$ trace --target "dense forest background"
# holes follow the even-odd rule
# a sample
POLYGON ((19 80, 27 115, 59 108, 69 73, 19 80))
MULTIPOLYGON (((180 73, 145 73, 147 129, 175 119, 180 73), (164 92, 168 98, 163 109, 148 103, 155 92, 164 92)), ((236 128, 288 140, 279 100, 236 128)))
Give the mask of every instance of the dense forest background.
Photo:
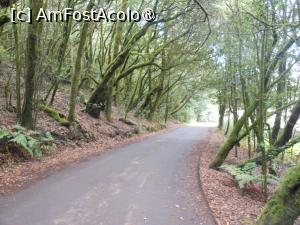
MULTIPOLYGON (((201 43, 206 41, 208 29, 205 16, 193 2, 187 3, 164 2, 124 1, 119 2, 109 1, 110 2, 91 1, 88 6, 86 1, 36 1, 32 2, 22 1, 18 2, 15 7, 23 8, 29 5, 35 13, 41 6, 45 9, 60 10, 67 8, 72 8, 82 11, 91 7, 122 10, 129 8, 136 9, 143 9, 151 6, 156 9, 157 20, 150 23, 76 23, 72 21, 56 23, 35 23, 27 29, 28 25, 24 23, 12 24, 1 27, 1 36, 3 45, 1 51, 3 63, 13 64, 17 75, 12 78, 7 76, 6 86, 8 98, 11 93, 16 91, 16 110, 22 121, 23 126, 34 128, 34 112, 42 102, 46 105, 51 106, 55 100, 57 89, 67 87, 70 91, 68 121, 72 123, 75 119, 74 110, 78 97, 86 106, 86 112, 95 117, 99 117, 100 111, 104 111, 107 120, 111 121, 112 106, 117 104, 125 116, 132 111, 150 120, 163 117, 166 122, 171 116, 185 121, 197 114, 201 107, 191 109, 189 101, 195 102, 201 97, 195 93, 204 88, 201 79, 208 77, 208 70, 198 70, 197 65, 201 62, 203 68, 210 67, 211 61, 203 59, 209 58, 208 49, 204 49, 201 43), (21 104, 23 93, 25 97, 24 104, 21 104), (26 77, 24 83, 22 77, 26 77), (33 38, 27 39, 28 35, 33 38), (13 47, 13 51, 8 50, 13 47)), ((8 9, 2 9, 4 14, 8 9)), ((4 22, 6 17, 2 16, 4 22)), ((11 105, 9 101, 7 107, 11 105)))
MULTIPOLYGON (((293 224, 300 212, 300 202, 299 131, 297 125, 300 113, 299 39, 300 17, 300 0, 277 0, 177 1, 143 1, 128 0, 110 1, 92 0, 88 1, 70 0, 61 1, 51 0, 22 0, 18 1, 0 1, 0 55, 1 65, 0 84, 5 96, 5 109, 13 113, 22 126, 29 129, 35 129, 41 112, 46 112, 61 125, 72 130, 81 129, 77 116, 78 110, 90 116, 113 123, 114 119, 113 114, 115 109, 126 123, 131 123, 127 119, 128 115, 165 123, 170 120, 185 121, 204 121, 208 102, 219 107, 218 127, 228 136, 226 140, 210 163, 210 168, 227 170, 236 179, 244 184, 254 182, 261 184, 261 191, 267 196, 269 183, 278 182, 277 164, 288 162, 291 169, 286 173, 279 186, 278 191, 273 194, 258 220, 257 224, 293 224), (80 11, 102 7, 116 10, 153 8, 156 13, 156 20, 152 22, 101 23, 89 22, 78 23, 73 21, 50 23, 34 21, 31 25, 24 23, 10 23, 10 7, 21 9, 30 6, 35 16, 40 8, 59 10, 66 8, 73 8, 80 11), (249 158, 238 165, 228 165, 225 161, 231 150, 238 154, 240 148, 247 152, 249 158), (55 106, 63 100, 69 106, 62 111, 55 106), (258 167, 259 174, 253 175, 258 167)), ((8 131, 3 131, 0 137, 14 136, 8 131)))

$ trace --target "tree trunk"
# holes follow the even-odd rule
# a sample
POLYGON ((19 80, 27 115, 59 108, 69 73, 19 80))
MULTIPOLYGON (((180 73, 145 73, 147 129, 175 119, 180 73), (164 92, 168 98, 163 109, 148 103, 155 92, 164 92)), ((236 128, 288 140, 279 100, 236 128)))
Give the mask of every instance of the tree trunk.
POLYGON ((221 129, 223 128, 224 120, 225 113, 226 109, 226 104, 224 102, 220 102, 219 105, 219 119, 218 128, 221 129))
POLYGON ((300 114, 300 98, 297 103, 294 107, 289 118, 285 127, 283 133, 277 140, 274 145, 274 146, 279 147, 284 145, 291 139, 293 132, 293 130, 299 118, 300 114))
POLYGON ((228 110, 227 123, 225 131, 224 135, 225 133, 226 137, 228 133, 230 128, 230 110, 228 110))
POLYGON ((276 192, 273 196, 268 202, 264 208, 256 224, 259 225, 293 225, 295 221, 300 214, 300 165, 297 166, 289 170, 284 176, 279 187, 276 192))
MULTIPOLYGON (((274 124, 272 129, 272 133, 271 137, 272 139, 272 143, 274 143, 277 139, 279 131, 280 131, 282 114, 282 110, 279 110, 276 114, 274 124)), ((285 78, 283 78, 277 85, 277 89, 278 97, 276 105, 276 110, 280 109, 283 105, 283 95, 285 88, 285 78)), ((284 60, 279 66, 279 75, 282 76, 282 75, 286 70, 286 60, 284 60)))
POLYGON ((102 82, 96 89, 91 96, 87 104, 86 111, 88 114, 96 118, 99 118, 100 114, 100 113, 105 107, 107 97, 107 93, 108 87, 107 83, 111 78, 112 74, 114 74, 116 70, 117 69, 124 63, 125 59, 129 53, 130 49, 126 49, 120 54, 119 55, 115 61, 110 67, 106 73, 102 82))
POLYGON ((112 111, 113 95, 113 85, 111 84, 112 80, 111 79, 108 85, 107 93, 106 97, 105 112, 106 119, 108 122, 112 122, 112 111))
MULTIPOLYGON (((281 135, 270 149, 268 152, 268 160, 272 159, 276 157, 286 149, 287 148, 280 148, 286 145, 290 140, 292 136, 293 130, 300 116, 300 99, 294 107, 285 127, 284 130, 283 134, 281 135)), ((254 158, 250 160, 245 161, 241 166, 251 162, 255 162, 257 164, 261 165, 262 161, 262 157, 263 156, 259 155, 254 158)))
MULTIPOLYGON (((112 109, 113 95, 114 83, 116 75, 116 74, 118 70, 116 70, 112 75, 112 76, 108 83, 108 87, 106 99, 106 107, 105 105, 106 111, 106 117, 107 121, 112 122, 112 109)), ((118 57, 121 41, 123 28, 123 24, 121 21, 117 21, 115 34, 114 41, 113 55, 113 59, 115 59, 118 57)), ((120 9, 121 11, 125 11, 127 6, 127 0, 121 0, 120 5, 120 9)))
POLYGON ((105 109, 106 99, 107 86, 106 82, 102 82, 97 88, 92 95, 89 100, 87 104, 86 111, 88 114, 95 118, 99 118, 100 114, 100 112, 104 110, 105 109))
MULTIPOLYGON (((59 50, 57 60, 58 65, 56 73, 54 77, 54 82, 53 87, 54 87, 49 104, 52 105, 53 105, 55 98, 57 92, 59 87, 59 81, 62 68, 64 61, 65 56, 69 40, 71 32, 72 20, 69 20, 64 23, 63 32, 63 39, 59 47, 59 50)), ((74 0, 66 0, 66 8, 74 8, 75 3, 74 0)), ((48 97, 47 95, 46 100, 48 97)))
MULTIPOLYGON (((35 20, 33 20, 33 23, 28 26, 27 49, 26 60, 27 69, 26 67, 25 85, 25 89, 23 109, 21 117, 21 122, 22 126, 27 127, 25 128, 33 129, 34 126, 33 121, 33 101, 35 89, 35 84, 36 68, 38 49, 38 38, 39 23, 35 20)), ((43 5, 43 0, 29 0, 30 6, 32 10, 33 18, 36 17, 39 10, 43 5)))
POLYGON ((14 36, 15 46, 15 55, 16 73, 16 109, 18 118, 22 117, 21 116, 21 78, 21 66, 19 52, 19 38, 17 24, 12 24, 14 36))
POLYGON ((53 91, 51 97, 49 104, 51 107, 53 105, 57 91, 58 91, 59 84, 57 83, 59 82, 58 79, 55 78, 53 91))
POLYGON ((153 104, 151 104, 149 113, 147 117, 147 118, 149 121, 153 121, 154 117, 154 115, 159 105, 159 103, 163 89, 164 88, 160 86, 157 93, 156 94, 155 100, 154 100, 153 104))
MULTIPOLYGON (((81 69, 81 61, 86 40, 88 31, 89 23, 86 21, 83 25, 81 32, 80 37, 79 47, 78 48, 74 74, 72 78, 71 91, 70 99, 69 104, 69 110, 68 119, 71 124, 75 121, 75 112, 76 102, 76 98, 78 94, 78 89, 80 77, 81 69)), ((94 4, 94 0, 90 0, 90 1, 87 7, 86 11, 90 11, 92 8, 94 4)))
POLYGON ((96 118, 100 117, 101 107, 105 106, 105 101, 102 100, 107 98, 106 97, 101 95, 104 94, 108 91, 103 88, 107 86, 107 82, 109 82, 111 78, 118 68, 123 65, 131 50, 138 40, 144 36, 147 32, 150 27, 159 22, 155 21, 153 22, 149 22, 144 25, 143 28, 138 31, 125 45, 124 49, 119 53, 117 57, 110 65, 104 75, 103 78, 102 82, 96 89, 93 93, 89 100, 87 104, 86 111, 87 113, 96 118))
POLYGON ((242 128, 247 121, 248 117, 254 112, 257 107, 259 103, 256 99, 244 113, 241 118, 237 121, 232 130, 228 138, 225 143, 219 150, 215 156, 210 164, 210 168, 216 169, 223 164, 224 161, 227 157, 230 151, 239 141, 238 136, 239 138, 239 133, 242 128))
MULTIPOLYGON (((210 168, 216 169, 223 164, 224 161, 228 155, 230 151, 234 146, 237 143, 236 140, 240 131, 244 125, 246 121, 254 112, 258 106, 260 101, 254 100, 250 105, 245 111, 241 118, 237 121, 236 125, 234 125, 233 129, 228 139, 224 144, 219 150, 214 158, 210 164, 210 168)), ((265 65, 269 65, 265 70, 264 72, 265 76, 265 85, 264 83, 265 90, 263 91, 268 92, 269 87, 268 86, 268 85, 272 75, 279 61, 284 55, 294 44, 297 39, 291 38, 286 43, 282 49, 274 56, 273 60, 270 60, 272 53, 272 51, 267 54, 265 65)), ((276 45, 277 41, 277 35, 273 36, 273 45, 276 45)))

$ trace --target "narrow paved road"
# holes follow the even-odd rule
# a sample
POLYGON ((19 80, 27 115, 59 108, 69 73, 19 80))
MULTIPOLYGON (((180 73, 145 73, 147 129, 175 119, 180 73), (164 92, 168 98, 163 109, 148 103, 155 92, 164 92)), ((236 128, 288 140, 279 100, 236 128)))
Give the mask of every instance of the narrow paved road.
POLYGON ((198 225, 202 224, 209 225, 214 223, 210 215, 202 218, 195 213, 194 206, 198 204, 190 193, 185 193, 185 179, 187 171, 187 159, 194 145, 208 137, 208 128, 194 127, 183 127, 164 134, 155 136, 136 143, 124 146, 117 150, 78 164, 69 167, 39 182, 31 187, 12 196, 0 197, 0 225, 145 225, 198 225))

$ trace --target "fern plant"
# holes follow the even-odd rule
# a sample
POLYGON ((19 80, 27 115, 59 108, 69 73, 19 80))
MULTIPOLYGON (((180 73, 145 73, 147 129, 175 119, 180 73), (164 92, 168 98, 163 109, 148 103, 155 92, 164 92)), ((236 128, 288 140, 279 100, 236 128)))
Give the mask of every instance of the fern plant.
POLYGON ((0 128, 0 142, 2 141, 10 143, 14 143, 16 144, 26 151, 30 156, 30 157, 41 158, 45 150, 48 150, 54 147, 55 147, 54 140, 50 132, 48 132, 44 134, 40 134, 34 131, 29 131, 19 125, 15 125, 13 131, 7 130, 9 129, 0 128))
POLYGON ((0 129, 0 140, 7 138, 8 138, 12 137, 12 133, 8 130, 1 128, 0 129))
MULTIPOLYGON (((254 183, 262 184, 264 181, 264 176, 261 174, 257 175, 253 175, 254 171, 257 167, 256 163, 248 163, 243 167, 241 168, 234 165, 224 165, 220 167, 234 177, 234 179, 238 182, 239 188, 243 189, 249 185, 249 184, 254 183)), ((278 184, 279 182, 279 178, 273 175, 269 174, 267 174, 267 183, 270 184, 278 184)))

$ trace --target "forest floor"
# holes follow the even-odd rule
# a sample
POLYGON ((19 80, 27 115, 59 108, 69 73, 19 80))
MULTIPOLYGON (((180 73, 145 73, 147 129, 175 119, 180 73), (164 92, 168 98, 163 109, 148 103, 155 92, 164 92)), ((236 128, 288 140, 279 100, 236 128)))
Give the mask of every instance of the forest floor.
MULTIPOLYGON (((75 163, 86 159, 92 156, 101 154, 110 150, 120 145, 136 141, 159 132, 163 132, 165 126, 155 122, 149 122, 143 119, 129 115, 127 119, 137 125, 129 125, 119 120, 121 116, 118 109, 114 108, 113 117, 113 123, 105 122, 105 118, 95 119, 82 111, 84 105, 79 103, 76 109, 77 120, 84 131, 88 133, 90 138, 84 138, 80 139, 72 137, 68 128, 61 125, 44 112, 38 111, 37 131, 43 133, 49 131, 55 139, 56 148, 53 152, 44 153, 44 156, 38 160, 32 160, 26 161, 17 159, 8 154, 0 154, 0 194, 10 194, 31 184, 43 178, 47 177, 54 172, 64 167, 69 164, 75 163)), ((0 127, 11 128, 18 123, 15 112, 6 111, 4 95, 0 96, 0 127)), ((62 113, 67 114, 68 105, 67 102, 68 97, 65 93, 59 92, 53 107, 62 113)), ((169 128, 180 126, 172 122, 168 124, 169 128)))
MULTIPOLYGON (((198 146, 198 150, 201 153, 199 171, 203 190, 210 207, 219 225, 231 225, 252 224, 258 217, 267 200, 265 196, 262 194, 260 185, 252 185, 242 190, 239 188, 237 183, 226 171, 209 169, 209 163, 213 157, 225 140, 225 136, 216 128, 212 128, 211 136, 206 146, 198 146)), ((235 157, 234 151, 231 152, 224 163, 236 164, 240 163, 247 159, 248 159, 248 151, 242 147, 238 149, 238 157, 235 157)), ((274 185, 268 187, 269 189, 269 197, 273 194, 276 189, 274 185)), ((300 220, 298 219, 294 225, 300 225, 300 220)))
MULTIPOLYGON (((208 201, 217 221, 221 225, 236 225, 245 224, 247 221, 256 219, 265 203, 265 197, 261 194, 259 189, 253 188, 245 191, 240 190, 232 177, 227 172, 209 169, 209 164, 215 153, 224 142, 225 138, 218 129, 214 129, 207 145, 202 149, 200 161, 200 174, 203 188, 208 201)), ((247 151, 240 151, 237 160, 232 153, 227 159, 234 161, 238 160, 242 161, 247 156, 242 153, 247 151)))

